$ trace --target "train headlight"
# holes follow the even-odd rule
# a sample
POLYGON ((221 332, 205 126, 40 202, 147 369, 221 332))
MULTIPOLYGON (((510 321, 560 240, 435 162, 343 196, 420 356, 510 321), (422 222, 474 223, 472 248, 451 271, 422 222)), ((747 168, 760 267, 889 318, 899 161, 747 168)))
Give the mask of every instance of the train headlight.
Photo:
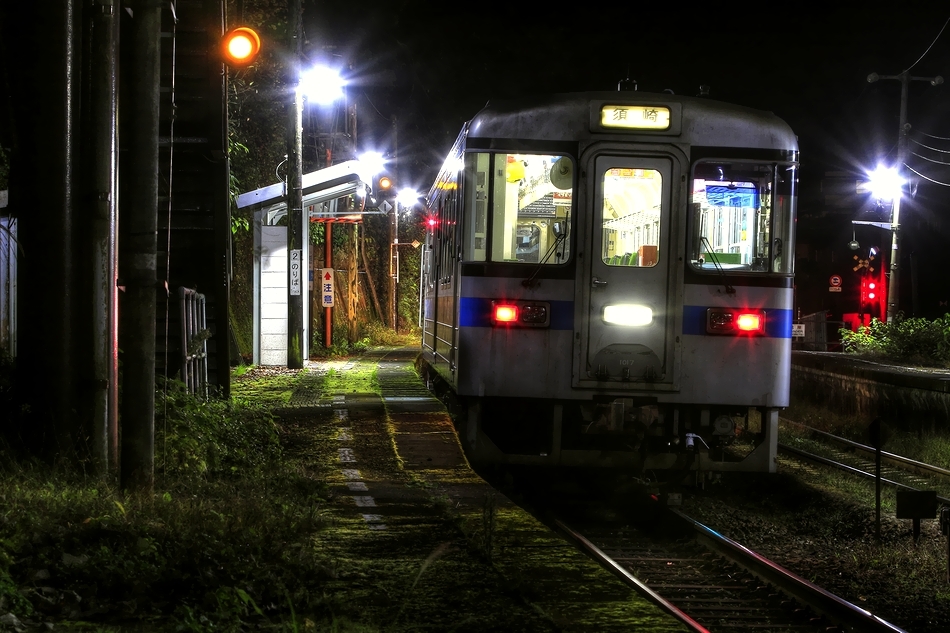
POLYGON ((635 304, 619 304, 615 305, 609 305, 604 308, 603 318, 606 323, 611 324, 625 326, 645 326, 651 324, 653 319, 653 312, 651 308, 647 306, 635 304))
POLYGON ((765 334, 766 314, 764 310, 733 309, 729 308, 708 308, 707 313, 706 331, 711 334, 765 334))

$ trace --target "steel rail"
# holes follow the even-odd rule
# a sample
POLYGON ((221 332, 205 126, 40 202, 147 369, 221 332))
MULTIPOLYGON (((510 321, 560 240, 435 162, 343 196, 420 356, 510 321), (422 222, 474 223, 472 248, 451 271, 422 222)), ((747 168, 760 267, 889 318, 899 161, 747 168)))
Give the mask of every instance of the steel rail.
MULTIPOLYGON (((885 451, 881 451, 882 461, 922 475, 936 475, 950 479, 950 470, 918 461, 899 455, 885 451)), ((875 454, 875 448, 810 427, 806 425, 786 418, 781 418, 785 421, 823 437, 833 442, 864 453, 875 454)))
POLYGON ((735 562, 753 574, 772 584, 820 613, 847 630, 871 633, 885 632, 892 633, 906 633, 904 630, 800 577, 733 540, 694 520, 674 508, 669 509, 694 529, 711 549, 735 562))
MULTIPOLYGON (((733 562, 761 580, 772 585, 847 631, 866 633, 906 633, 906 631, 802 578, 735 541, 698 522, 674 508, 669 510, 696 533, 699 541, 706 547, 717 554, 733 562)), ((654 591, 585 537, 559 520, 554 519, 555 526, 603 566, 616 574, 642 596, 689 627, 693 631, 700 632, 709 631, 690 616, 654 591)))
MULTIPOLYGON (((791 454, 798 457, 844 471, 856 476, 868 479, 876 479, 876 475, 842 463, 792 447, 780 443, 778 447, 780 451, 791 454)), ((881 482, 895 487, 913 491, 920 489, 882 477, 881 482)), ((938 495, 937 500, 938 502, 950 505, 950 498, 943 497, 938 495)))
POLYGON ((699 633, 711 633, 704 627, 684 612, 648 587, 620 564, 601 550, 581 534, 577 532, 556 518, 553 522, 563 533, 569 537, 593 558, 618 576, 638 593, 652 603, 684 624, 692 631, 699 633))

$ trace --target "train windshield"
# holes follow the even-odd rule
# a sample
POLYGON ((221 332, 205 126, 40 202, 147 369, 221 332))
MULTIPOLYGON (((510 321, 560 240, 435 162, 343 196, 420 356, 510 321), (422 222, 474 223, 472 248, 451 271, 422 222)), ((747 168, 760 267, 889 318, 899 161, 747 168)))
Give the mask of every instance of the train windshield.
POLYGON ((690 263, 699 270, 791 274, 795 254, 788 249, 792 248, 795 199, 795 167, 789 164, 728 161, 704 161, 694 165, 691 194, 690 263))
POLYGON ((616 266, 652 267, 657 265, 659 256, 661 211, 661 204, 663 196, 663 180, 660 171, 653 169, 625 168, 609 168, 603 176, 603 209, 602 226, 604 233, 602 243, 602 259, 605 264, 616 266))
POLYGON ((573 185, 573 161, 569 156, 538 154, 478 152, 465 154, 464 194, 467 223, 463 259, 472 261, 517 262, 535 264, 563 264, 569 256, 568 232, 571 213, 573 185))

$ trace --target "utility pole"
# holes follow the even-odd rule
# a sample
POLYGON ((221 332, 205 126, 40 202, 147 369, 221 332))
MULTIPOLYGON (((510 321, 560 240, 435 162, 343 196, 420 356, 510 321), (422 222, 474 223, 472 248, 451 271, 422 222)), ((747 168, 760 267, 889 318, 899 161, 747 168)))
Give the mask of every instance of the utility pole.
POLYGON ((126 207, 127 226, 122 275, 125 287, 122 315, 122 338, 124 383, 121 416, 121 484, 126 489, 151 491, 154 483, 154 441, 157 272, 158 139, 159 134, 161 5, 141 0, 132 4, 134 11, 130 49, 132 53, 131 119, 136 123, 130 129, 128 144, 131 149, 126 173, 130 182, 123 203, 126 207))
MULTIPOLYGON (((867 78, 868 83, 874 83, 881 79, 889 79, 901 81, 901 92, 897 162, 896 168, 898 177, 903 180, 902 176, 907 149, 907 135, 911 127, 907 120, 908 85, 912 81, 928 81, 933 86, 943 84, 943 79, 940 75, 933 77, 917 77, 909 75, 909 70, 905 70, 899 74, 890 76, 871 73, 867 78)), ((886 318, 887 323, 892 323, 896 317, 898 310, 899 294, 899 237, 900 229, 899 220, 901 199, 902 195, 898 194, 893 201, 891 220, 891 227, 892 241, 890 259, 890 275, 888 287, 886 318)))
POLYGON ((287 242, 288 262, 288 322, 287 367, 293 369, 303 368, 303 306, 302 289, 304 281, 303 241, 307 236, 303 235, 302 164, 302 123, 303 95, 299 84, 302 56, 302 0, 290 0, 289 9, 291 23, 292 51, 291 73, 292 97, 290 110, 287 148, 288 162, 287 198, 288 220, 287 242))
MULTIPOLYGON (((398 249, 396 245, 398 241, 398 202, 393 198, 393 209, 390 224, 390 233, 389 237, 390 249, 390 291, 389 296, 391 321, 394 332, 398 329, 397 304, 397 275, 398 249)), ((396 171, 396 181, 398 187, 401 182, 399 178, 398 165, 397 118, 393 114, 392 121, 393 149, 392 153, 396 171)))

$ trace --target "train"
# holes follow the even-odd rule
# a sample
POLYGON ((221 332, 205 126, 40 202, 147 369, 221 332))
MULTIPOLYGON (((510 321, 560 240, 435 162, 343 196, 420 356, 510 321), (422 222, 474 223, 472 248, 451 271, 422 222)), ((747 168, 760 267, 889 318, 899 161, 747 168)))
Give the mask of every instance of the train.
POLYGON ((705 98, 633 91, 541 95, 489 103, 464 125, 425 199, 426 236, 420 274, 422 310, 421 369, 429 383, 445 385, 459 406, 458 433, 470 460, 480 464, 610 468, 663 478, 677 473, 776 472, 779 412, 789 404, 796 214, 799 156, 797 136, 776 114, 705 98))

